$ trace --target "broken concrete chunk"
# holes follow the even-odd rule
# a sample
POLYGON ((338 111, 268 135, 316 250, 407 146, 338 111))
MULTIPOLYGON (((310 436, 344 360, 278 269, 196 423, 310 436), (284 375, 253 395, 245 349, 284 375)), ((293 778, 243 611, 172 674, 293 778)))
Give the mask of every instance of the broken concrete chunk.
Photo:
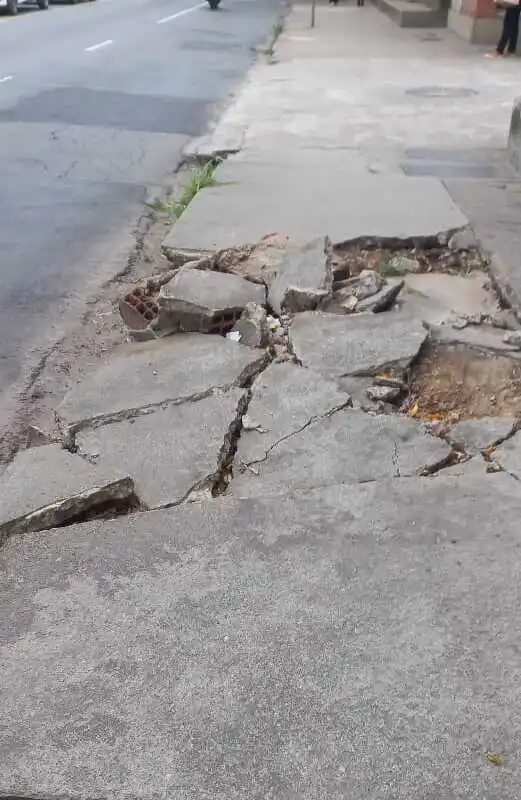
POLYGON ((388 386, 375 385, 370 387, 366 391, 367 397, 374 402, 378 402, 391 403, 399 397, 400 393, 400 389, 396 387, 388 386))
POLYGON ((363 412, 347 408, 313 421, 306 427, 292 436, 287 436, 255 458, 248 459, 243 452, 243 468, 236 468, 230 490, 234 496, 248 496, 278 494, 346 483, 350 484, 413 476, 420 473, 426 468, 435 468, 450 456, 451 448, 447 443, 429 435, 422 424, 401 416, 369 416, 363 412))
POLYGON ((78 433, 76 440, 80 455, 96 459, 96 463, 107 469, 122 463, 133 477, 139 497, 150 508, 179 504, 194 491, 212 487, 218 478, 223 463, 230 454, 230 447, 238 428, 238 422, 246 407, 246 393, 236 388, 224 393, 217 393, 198 401, 158 410, 151 414, 134 419, 110 424, 93 430, 78 433))
POLYGON ((515 315, 511 310, 505 309, 501 309, 489 315, 488 320, 493 327, 505 330, 519 330, 520 324, 515 315))
POLYGON ((261 434, 257 429, 244 431, 239 442, 236 460, 248 461, 260 458, 280 439, 297 431, 314 419, 323 417, 337 410, 351 405, 351 399, 348 394, 338 389, 334 383, 324 380, 313 370, 300 367, 293 363, 271 364, 258 378, 253 385, 251 399, 248 410, 248 419, 263 430, 261 434))
POLYGON ((117 465, 109 467, 97 467, 64 449, 58 444, 49 444, 19 452, 0 477, 0 545, 11 535, 40 531, 60 526, 78 518, 82 515, 112 504, 119 506, 127 503, 132 509, 138 506, 132 478, 117 465))
POLYGON ((268 292, 268 302, 275 312, 280 315, 285 310, 291 313, 303 312, 316 308, 323 299, 331 295, 333 278, 332 273, 332 246, 328 236, 315 239, 302 246, 293 246, 288 248, 275 278, 270 284, 268 292))
POLYGON ((385 284, 385 280, 374 270, 366 269, 361 271, 357 278, 356 283, 352 288, 352 294, 360 301, 364 300, 377 294, 382 289, 385 284))
POLYGON ((417 355, 427 336, 421 321, 401 312, 380 315, 366 314, 342 316, 320 312, 309 312, 295 316, 289 331, 290 340, 295 355, 303 365, 311 367, 323 376, 334 379, 349 375, 373 375, 387 368, 395 367, 400 370, 407 368, 417 355))
POLYGON ((416 294, 433 303, 434 307, 441 306, 461 317, 469 318, 477 314, 492 314, 498 310, 497 297, 487 289, 489 279, 485 273, 476 271, 467 276, 438 273, 409 274, 404 278, 408 293, 416 294))
POLYGON ((456 232, 449 238, 448 245, 449 249, 459 251, 467 251, 476 248, 478 244, 474 233, 470 227, 466 227, 456 232))
POLYGON ((503 340, 504 343, 514 348, 514 349, 521 350, 521 331, 510 331, 504 335, 503 340))
POLYGON ((404 286, 405 282, 402 280, 395 284, 387 287, 386 287, 376 295, 362 302, 359 308, 360 311, 370 310, 374 313, 381 313, 390 310, 393 306, 404 286))
POLYGON ((132 417, 146 410, 163 404, 178 403, 203 396, 215 388, 226 388, 245 385, 266 363, 266 354, 238 346, 222 337, 213 337, 197 334, 185 334, 155 342, 123 347, 105 364, 70 391, 57 409, 57 419, 65 434, 102 421, 114 421, 132 417))
POLYGON ((212 333, 224 333, 231 329, 248 303, 264 304, 266 299, 264 287, 230 274, 192 269, 181 269, 170 282, 161 288, 157 302, 159 309, 159 317, 154 327, 162 333, 189 332, 212 333))
POLYGON ((266 311, 264 307, 255 303, 248 303, 245 308, 240 318, 236 323, 231 333, 238 333, 240 343, 253 348, 265 348, 269 343, 269 331, 266 311))
POLYGON ((488 417, 465 420, 452 427, 448 439, 457 447, 472 455, 476 454, 484 450, 510 435, 516 422, 515 417, 488 417))

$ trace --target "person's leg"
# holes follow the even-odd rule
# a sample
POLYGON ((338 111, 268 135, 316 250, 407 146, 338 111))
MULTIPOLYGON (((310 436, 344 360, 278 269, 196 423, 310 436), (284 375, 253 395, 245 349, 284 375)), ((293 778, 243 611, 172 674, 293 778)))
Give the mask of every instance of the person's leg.
POLYGON ((513 13, 510 21, 508 48, 508 54, 515 54, 517 47, 519 32, 519 19, 521 8, 517 6, 510 9, 513 13))
POLYGON ((503 55, 506 46, 509 41, 510 37, 510 20, 511 12, 514 8, 510 7, 504 11, 503 25, 502 32, 496 48, 496 53, 499 55, 503 55))

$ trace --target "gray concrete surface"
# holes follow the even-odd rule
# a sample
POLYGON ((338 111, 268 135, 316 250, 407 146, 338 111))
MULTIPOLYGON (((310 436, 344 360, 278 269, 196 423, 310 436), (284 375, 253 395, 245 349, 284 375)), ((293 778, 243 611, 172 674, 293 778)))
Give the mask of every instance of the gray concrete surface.
POLYGON ((0 388, 10 397, 50 346, 82 315, 84 296, 97 291, 102 282, 124 269, 149 189, 169 185, 190 136, 203 134, 220 106, 238 86, 252 61, 252 48, 265 41, 280 8, 278 0, 245 3, 240 0, 224 0, 220 14, 213 15, 206 6, 181 0, 99 0, 71 5, 66 3, 54 4, 47 14, 28 9, 14 18, 0 16, 0 182, 3 188, 1 209, 0 354, 0 388))
POLYGON ((79 454, 90 458, 106 469, 123 465, 133 477, 140 500, 150 509, 179 503, 198 490, 211 489, 218 477, 222 455, 230 453, 226 443, 246 398, 245 391, 232 390, 199 400, 159 410, 151 414, 135 419, 107 425, 92 431, 87 430, 79 433, 76 440, 79 454))
POLYGON ((57 418, 63 430, 84 428, 97 421, 108 421, 131 417, 133 413, 166 404, 200 398, 214 388, 226 389, 234 385, 241 385, 256 372, 265 359, 263 352, 256 352, 220 337, 201 334, 186 334, 150 343, 137 344, 123 348, 109 361, 71 390, 57 409, 57 418))
POLYGON ((134 483, 120 462, 98 467, 63 449, 56 443, 19 452, 0 477, 0 546, 11 535, 42 530, 60 525, 78 517, 82 512, 94 506, 110 501, 130 499, 134 493, 134 483))
POLYGON ((509 473, 518 480, 521 480, 521 438, 517 434, 502 443, 499 447, 498 446, 490 456, 504 471, 509 473))
POLYGON ((520 496, 517 482, 505 474, 475 479, 396 480, 386 484, 353 485, 245 501, 224 500, 202 507, 194 504, 102 524, 97 522, 9 542, 2 554, 0 638, 3 668, 0 785, 12 795, 158 798, 237 800, 258 795, 314 800, 318 797, 364 797, 373 800, 463 797, 518 800, 521 756, 520 687, 518 679, 518 598, 520 496), (506 766, 497 767, 487 761, 487 751, 503 756, 506 766))
POLYGON ((488 417, 477 419, 464 420, 453 426, 448 437, 453 444, 467 453, 473 455, 485 450, 490 447, 507 438, 513 432, 516 421, 514 417, 488 417))
POLYGON ((239 463, 263 458, 266 452, 282 439, 296 433, 314 420, 325 417, 351 405, 350 395, 338 389, 335 383, 323 379, 321 375, 313 370, 300 367, 290 362, 270 365, 258 378, 252 388, 252 394, 248 409, 251 430, 243 430, 237 449, 237 459, 239 463))
POLYGON ((241 447, 239 464, 230 490, 234 496, 243 497, 286 493, 343 483, 361 483, 416 476, 426 468, 434 467, 449 456, 451 449, 447 443, 428 434, 422 424, 410 419, 398 416, 370 416, 362 411, 345 409, 314 420, 305 428, 266 448, 263 454, 259 455, 259 447, 253 447, 250 455, 247 438, 241 447))
POLYGON ((374 374, 388 366, 407 367, 417 354, 428 335, 420 319, 398 310, 377 314, 343 315, 309 312, 298 315, 293 321, 290 331, 290 340, 294 353, 302 364, 329 378, 337 378, 350 375, 374 374))

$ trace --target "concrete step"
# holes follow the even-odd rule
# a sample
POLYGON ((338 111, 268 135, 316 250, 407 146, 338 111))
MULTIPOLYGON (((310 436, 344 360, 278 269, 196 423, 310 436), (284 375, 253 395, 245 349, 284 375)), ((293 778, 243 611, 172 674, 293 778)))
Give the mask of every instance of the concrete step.
POLYGON ((393 20, 399 27, 410 28, 437 28, 446 27, 447 17, 447 10, 443 8, 433 8, 426 3, 422 2, 411 2, 407 0, 378 0, 377 4, 379 9, 393 20))

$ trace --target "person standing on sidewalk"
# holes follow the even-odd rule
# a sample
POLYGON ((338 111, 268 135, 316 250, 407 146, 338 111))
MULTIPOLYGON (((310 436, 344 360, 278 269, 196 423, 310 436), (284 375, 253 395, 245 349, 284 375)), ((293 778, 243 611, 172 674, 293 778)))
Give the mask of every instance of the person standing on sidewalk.
POLYGON ((487 57, 498 58, 505 56, 505 47, 507 50, 507 55, 513 55, 516 53, 519 31, 519 21, 521 10, 520 0, 502 0, 500 5, 505 8, 502 33, 497 45, 495 53, 487 54, 487 57))

